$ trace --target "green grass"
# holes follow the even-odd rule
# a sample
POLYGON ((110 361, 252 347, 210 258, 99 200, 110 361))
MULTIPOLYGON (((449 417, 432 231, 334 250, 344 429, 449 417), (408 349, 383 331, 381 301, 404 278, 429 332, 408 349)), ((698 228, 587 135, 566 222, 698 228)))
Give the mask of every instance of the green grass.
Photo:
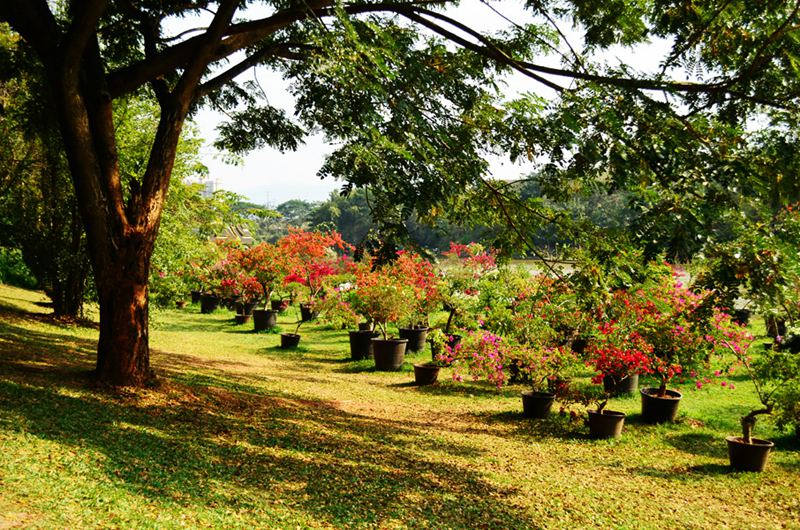
MULTIPOLYGON (((800 446, 765 422, 758 424, 757 436, 774 440, 778 446, 764 474, 733 473, 728 470, 724 436, 738 432, 738 417, 756 402, 751 387, 740 378, 733 392, 718 387, 697 391, 685 387, 679 423, 652 427, 638 422, 639 398, 615 399, 609 407, 629 414, 621 441, 591 441, 583 424, 558 415, 547 421, 521 419, 520 386, 497 391, 483 384, 443 382, 435 387, 414 388, 409 365, 400 373, 374 373, 370 361, 349 362, 346 333, 304 324, 300 351, 278 350, 279 336, 235 327, 228 312, 200 315, 196 307, 159 313, 151 334, 152 362, 161 379, 155 388, 111 392, 93 387, 88 374, 94 364, 95 327, 54 322, 35 302, 45 300, 39 293, 0 286, 0 528, 515 528, 800 528, 800 446)), ((292 313, 279 319, 281 328, 291 330, 292 313)))

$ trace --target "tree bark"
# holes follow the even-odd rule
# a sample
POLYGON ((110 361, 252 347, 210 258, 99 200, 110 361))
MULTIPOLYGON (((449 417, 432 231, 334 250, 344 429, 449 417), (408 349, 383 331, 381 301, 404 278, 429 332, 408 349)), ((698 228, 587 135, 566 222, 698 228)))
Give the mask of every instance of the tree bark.
POLYGON ((101 270, 95 270, 100 309, 100 332, 97 355, 96 374, 99 381, 116 386, 142 386, 151 381, 154 375, 149 364, 148 304, 147 283, 149 272, 150 252, 140 252, 134 241, 128 241, 128 245, 122 248, 112 267, 101 270))

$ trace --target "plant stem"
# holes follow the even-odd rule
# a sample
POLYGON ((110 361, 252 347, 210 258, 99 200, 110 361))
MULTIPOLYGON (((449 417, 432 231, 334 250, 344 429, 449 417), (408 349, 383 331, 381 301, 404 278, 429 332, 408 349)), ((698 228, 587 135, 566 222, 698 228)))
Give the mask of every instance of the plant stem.
POLYGON ((771 414, 774 406, 770 403, 761 409, 754 410, 741 418, 742 432, 742 438, 744 443, 748 444, 752 444, 752 432, 755 426, 758 415, 764 415, 771 414))

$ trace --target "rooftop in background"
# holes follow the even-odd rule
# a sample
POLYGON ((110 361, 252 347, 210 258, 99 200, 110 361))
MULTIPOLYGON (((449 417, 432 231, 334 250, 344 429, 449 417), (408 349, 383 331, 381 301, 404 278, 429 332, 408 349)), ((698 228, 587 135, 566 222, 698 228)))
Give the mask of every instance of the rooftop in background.
POLYGON ((216 243, 232 240, 236 240, 240 241, 245 245, 251 245, 255 243, 255 240, 248 228, 232 225, 227 227, 219 234, 218 234, 211 239, 216 243))

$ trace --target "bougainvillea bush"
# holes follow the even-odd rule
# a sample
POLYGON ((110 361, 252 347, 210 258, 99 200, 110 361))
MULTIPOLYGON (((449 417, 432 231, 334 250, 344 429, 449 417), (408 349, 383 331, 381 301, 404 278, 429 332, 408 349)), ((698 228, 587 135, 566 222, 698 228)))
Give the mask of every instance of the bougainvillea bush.
POLYGON ((355 312, 376 325, 386 340, 389 336, 388 331, 388 324, 406 320, 411 316, 412 301, 414 297, 414 289, 396 276, 387 272, 386 268, 373 270, 367 265, 360 265, 355 272, 355 288, 348 292, 348 301, 355 312))
POLYGON ((578 357, 569 347, 533 345, 524 345, 486 330, 468 333, 459 344, 452 348, 447 348, 436 357, 438 361, 453 365, 453 378, 458 381, 463 380, 465 374, 476 380, 485 379, 499 388, 517 379, 521 379, 529 383, 535 391, 561 390, 560 383, 567 378, 579 362, 578 357))
POLYGON ((429 315, 441 305, 443 299, 440 290, 440 283, 433 264, 418 254, 410 251, 400 250, 398 254, 396 260, 384 267, 386 274, 392 276, 398 281, 408 284, 414 296, 406 302, 410 305, 409 313, 405 323, 412 327, 427 327, 429 315))
POLYGON ((352 247, 342 239, 341 235, 335 231, 323 232, 307 231, 297 228, 290 228, 288 235, 280 239, 276 244, 282 253, 289 260, 289 270, 287 275, 284 279, 284 284, 298 284, 306 287, 307 302, 311 303, 322 294, 326 284, 326 279, 345 270, 350 260, 342 253, 351 251, 352 247))
POLYGON ((268 243, 261 243, 239 253, 238 258, 240 266, 243 272, 256 281, 260 291, 258 297, 263 297, 264 308, 269 310, 269 303, 275 291, 283 282, 293 264, 292 257, 286 255, 282 248, 277 245, 268 243))
POLYGON ((496 254, 477 243, 466 245, 451 243, 449 251, 443 253, 443 258, 438 265, 442 281, 440 292, 443 301, 450 311, 447 323, 445 327, 445 332, 449 332, 454 318, 458 315, 477 315, 481 308, 479 295, 481 282, 487 275, 497 272, 496 254))

